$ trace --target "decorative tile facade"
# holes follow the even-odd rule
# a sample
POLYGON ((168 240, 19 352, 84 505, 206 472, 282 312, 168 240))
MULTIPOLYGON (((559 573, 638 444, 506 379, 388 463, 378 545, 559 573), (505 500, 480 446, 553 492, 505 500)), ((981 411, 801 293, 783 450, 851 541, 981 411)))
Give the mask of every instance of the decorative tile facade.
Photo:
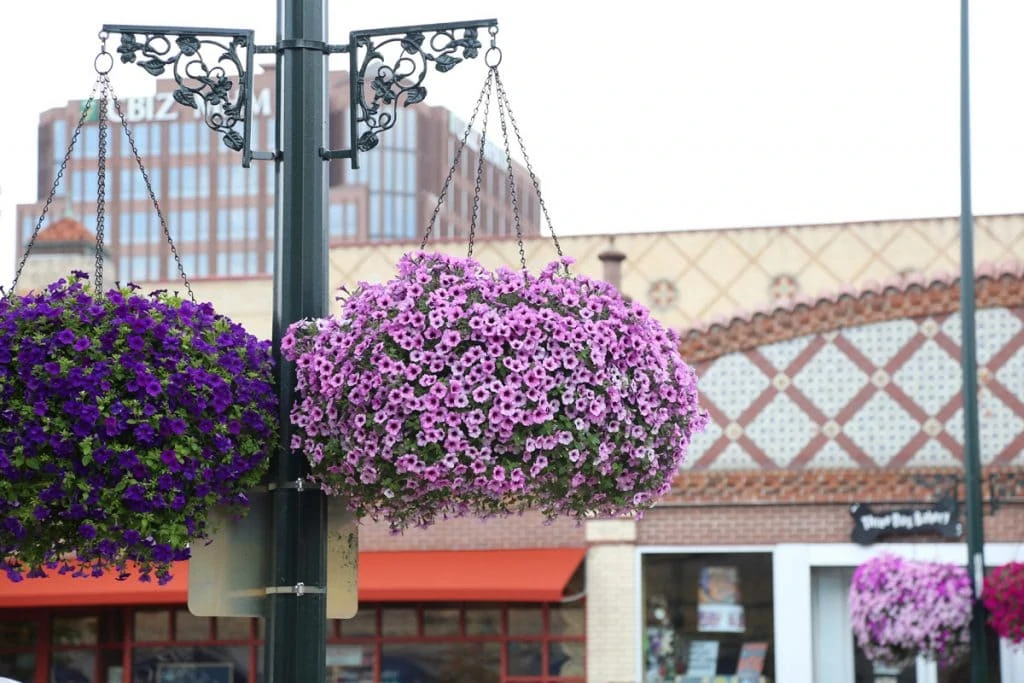
MULTIPOLYGON (((701 399, 711 415, 713 427, 694 443, 684 468, 691 471, 741 469, 754 462, 758 468, 931 467, 953 465, 961 460, 963 435, 959 314, 947 313, 842 326, 796 337, 790 340, 732 352, 694 365, 700 378, 701 399)), ((979 407, 982 460, 986 465, 1009 465, 1024 451, 1024 305, 983 309, 976 317, 980 382, 979 407)), ((901 306, 881 306, 898 313, 901 306)))

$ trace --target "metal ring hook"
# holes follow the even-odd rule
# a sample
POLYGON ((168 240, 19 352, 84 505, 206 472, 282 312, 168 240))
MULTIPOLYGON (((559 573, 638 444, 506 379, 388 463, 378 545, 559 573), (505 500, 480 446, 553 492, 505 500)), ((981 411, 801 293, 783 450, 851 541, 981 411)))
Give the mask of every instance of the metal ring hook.
POLYGON ((109 33, 102 30, 97 34, 101 42, 101 47, 100 51, 94 60, 94 68, 99 75, 107 75, 112 69, 114 62, 113 56, 106 50, 106 43, 109 33))
POLYGON ((501 49, 495 46, 492 40, 492 46, 485 52, 484 60, 485 64, 492 70, 497 68, 500 64, 502 60, 502 53, 501 49))

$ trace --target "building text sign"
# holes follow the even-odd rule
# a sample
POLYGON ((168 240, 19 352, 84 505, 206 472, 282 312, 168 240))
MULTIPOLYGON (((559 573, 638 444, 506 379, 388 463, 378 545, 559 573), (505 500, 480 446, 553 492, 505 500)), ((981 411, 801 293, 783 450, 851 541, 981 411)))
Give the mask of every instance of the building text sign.
MULTIPOLYGON (((177 121, 182 114, 183 108, 177 105, 172 92, 162 92, 148 96, 124 98, 123 103, 124 118, 130 123, 158 121, 177 121)), ((252 114, 254 118, 266 117, 273 115, 270 88, 264 88, 252 96, 252 114)), ((197 99, 197 108, 193 110, 192 117, 198 119, 204 116, 203 103, 202 99, 197 99)), ((93 121, 98 120, 97 102, 93 102, 93 109, 89 111, 85 121, 93 121)))
POLYGON ((957 501, 945 496, 933 505, 876 512, 865 504, 853 504, 850 509, 854 524, 851 536, 851 541, 864 545, 871 544, 881 537, 897 535, 932 533, 952 538, 960 537, 962 533, 962 525, 959 519, 957 501))

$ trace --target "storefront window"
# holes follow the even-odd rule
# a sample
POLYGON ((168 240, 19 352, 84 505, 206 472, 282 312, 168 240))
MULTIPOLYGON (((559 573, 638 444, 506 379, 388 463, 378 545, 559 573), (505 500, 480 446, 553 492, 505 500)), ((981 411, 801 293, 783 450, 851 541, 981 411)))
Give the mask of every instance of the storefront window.
POLYGON ((742 674, 764 676, 768 682, 774 679, 773 638, 772 556, 768 553, 728 554, 647 554, 643 555, 644 623, 644 683, 668 683, 684 677, 698 678, 742 674))
POLYGON ((29 681, 34 679, 35 673, 35 648, 38 629, 36 624, 32 622, 11 621, 9 622, 0 622, 0 675, 22 681, 29 681))
POLYGON ((205 645, 198 645, 193 647, 143 648, 134 649, 132 683, 174 683, 203 680, 237 683, 249 683, 249 647, 224 647, 205 645))
POLYGON ((53 644, 59 646, 94 645, 98 642, 99 620, 98 616, 88 616, 86 617, 55 617, 51 623, 52 634, 51 635, 53 644))
POLYGON ((327 683, 374 683, 373 671, 374 667, 374 647, 369 645, 347 645, 327 645, 327 656, 326 679, 327 683))
POLYGON ((382 650, 381 673, 380 683, 501 683, 500 646, 496 643, 472 642, 418 643, 384 643, 382 650))
MULTIPOLYGON (((329 620, 326 635, 326 683, 583 683, 586 679, 585 650, 585 604, 581 601, 562 604, 469 604, 447 603, 363 605, 353 620, 329 620)), ((264 683, 263 666, 265 623, 263 619, 194 617, 182 606, 157 608, 116 607, 72 610, 40 610, 32 621, 0 620, 0 674, 27 683, 41 676, 51 683, 182 683, 201 681, 221 683, 264 683)))
POLYGON ((479 636, 496 635, 501 632, 501 609, 498 607, 470 607, 465 610, 466 632, 467 636, 479 636))

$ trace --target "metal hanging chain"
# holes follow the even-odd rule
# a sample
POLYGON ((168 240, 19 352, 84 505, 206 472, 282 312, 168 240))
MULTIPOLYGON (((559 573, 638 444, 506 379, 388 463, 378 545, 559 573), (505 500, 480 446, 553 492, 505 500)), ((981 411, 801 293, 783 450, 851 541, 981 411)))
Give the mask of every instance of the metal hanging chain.
POLYGON ((425 249, 459 164, 463 152, 482 103, 486 95, 489 104, 493 82, 493 75, 490 71, 480 92, 469 121, 457 148, 454 159, 439 194, 438 199, 420 244, 420 251, 425 249))
MULTIPOLYGON (((519 250, 521 266, 525 274, 527 268, 525 250, 522 232, 521 219, 512 156, 511 156, 505 105, 499 92, 498 102, 499 116, 503 137, 507 174, 507 185, 513 212, 513 223, 519 250)), ((498 77, 496 66, 491 69, 497 81, 498 77)))
POLYGON ((176 264, 179 278, 182 280, 190 300, 195 303, 196 299, 184 269, 182 261, 172 238, 158 200, 154 191, 150 177, 144 165, 133 134, 129 128, 119 100, 111 89, 110 97, 124 133, 129 143, 132 154, 145 183, 148 195, 155 209, 165 239, 176 264))
POLYGON ((106 184, 107 141, 108 135, 108 115, 107 108, 110 91, 110 83, 107 74, 100 74, 99 78, 102 83, 97 119, 98 128, 96 223, 95 261, 94 270, 94 295, 98 297, 102 293, 103 281, 104 255, 104 239, 106 184))
POLYGON ((472 213, 470 226, 468 250, 467 256, 472 259, 475 243, 475 235, 479 213, 482 185, 482 179, 485 162, 485 153, 487 142, 487 133, 491 96, 489 92, 484 105, 481 134, 479 144, 475 181, 472 213))
POLYGON ((10 290, 5 296, 11 297, 15 294, 20 277, 45 220, 48 212, 56 196, 57 191, 66 173, 75 147, 81 134, 85 122, 93 108, 103 80, 98 77, 89 97, 82 106, 80 117, 72 133, 71 138, 34 228, 25 246, 24 251, 18 263, 10 290))
MULTIPOLYGON (((503 108, 507 111, 509 120, 515 134, 532 184, 545 220, 549 230, 559 258, 564 256, 559 240, 553 228, 547 207, 542 196, 538 180, 534 171, 525 147, 524 141, 509 102, 507 92, 504 87, 496 66, 493 68, 499 100, 499 107, 503 101, 503 108)), ((567 265, 565 269, 568 275, 569 269, 567 265)), ((506 153, 508 153, 508 148, 506 144, 506 153)))

